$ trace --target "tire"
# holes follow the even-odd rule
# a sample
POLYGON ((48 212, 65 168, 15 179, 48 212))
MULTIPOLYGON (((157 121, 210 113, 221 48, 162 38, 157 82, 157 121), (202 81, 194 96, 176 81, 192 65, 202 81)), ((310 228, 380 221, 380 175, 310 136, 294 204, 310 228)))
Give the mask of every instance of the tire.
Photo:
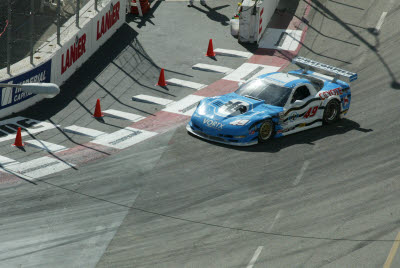
POLYGON ((271 119, 266 119, 261 125, 259 130, 258 139, 260 143, 264 143, 268 141, 272 136, 273 138, 274 128, 274 124, 271 119))
POLYGON ((334 100, 329 101, 325 107, 323 117, 323 123, 326 124, 331 124, 339 120, 340 116, 340 104, 338 100, 334 99, 334 100))

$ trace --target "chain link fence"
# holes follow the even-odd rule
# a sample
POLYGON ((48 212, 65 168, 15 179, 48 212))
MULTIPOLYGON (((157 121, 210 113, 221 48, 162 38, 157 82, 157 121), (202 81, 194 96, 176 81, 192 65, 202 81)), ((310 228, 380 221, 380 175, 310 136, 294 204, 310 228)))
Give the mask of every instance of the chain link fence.
MULTIPOLYGON (((0 0, 0 69, 7 67, 9 71, 10 66, 26 57, 33 56, 36 49, 44 43, 53 34, 58 32, 58 25, 61 26, 70 18, 76 15, 81 8, 89 2, 89 0, 0 0)), ((102 0, 97 0, 98 4, 101 4, 102 0)))

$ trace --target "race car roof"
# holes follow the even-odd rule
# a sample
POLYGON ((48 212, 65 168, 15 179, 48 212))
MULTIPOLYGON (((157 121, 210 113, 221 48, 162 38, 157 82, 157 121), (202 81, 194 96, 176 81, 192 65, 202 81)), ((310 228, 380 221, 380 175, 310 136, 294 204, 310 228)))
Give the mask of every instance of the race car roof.
POLYGON ((267 79, 273 83, 277 85, 286 87, 291 88, 295 87, 297 84, 302 83, 309 83, 311 82, 306 79, 297 77, 288 73, 284 73, 276 72, 275 73, 271 73, 259 76, 259 78, 263 79, 267 79))

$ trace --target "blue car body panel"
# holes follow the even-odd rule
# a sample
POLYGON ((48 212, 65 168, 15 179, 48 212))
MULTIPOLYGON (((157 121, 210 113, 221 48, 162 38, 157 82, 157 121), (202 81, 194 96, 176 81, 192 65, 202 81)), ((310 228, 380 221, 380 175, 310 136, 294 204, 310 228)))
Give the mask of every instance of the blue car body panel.
MULTIPOLYGON (((258 131, 261 125, 265 120, 270 119, 274 122, 275 130, 275 137, 279 137, 284 136, 285 123, 284 116, 290 116, 291 109, 285 111, 283 107, 268 105, 263 101, 239 95, 235 93, 230 93, 221 96, 205 98, 199 104, 187 126, 187 130, 192 133, 203 138, 221 143, 246 146, 258 143, 258 131)), ((256 79, 266 79, 282 86, 293 89, 300 85, 313 84, 310 78, 314 77, 322 81, 322 86, 316 90, 317 93, 313 100, 318 100, 320 104, 319 109, 323 110, 323 99, 329 99, 333 96, 340 98, 342 115, 349 110, 351 96, 349 84, 340 80, 332 81, 333 79, 311 71, 304 72, 303 68, 301 70, 287 72, 296 76, 296 78, 289 81, 284 79, 279 80, 278 72, 261 75, 256 79)), ((322 118, 320 122, 322 125, 322 118)))

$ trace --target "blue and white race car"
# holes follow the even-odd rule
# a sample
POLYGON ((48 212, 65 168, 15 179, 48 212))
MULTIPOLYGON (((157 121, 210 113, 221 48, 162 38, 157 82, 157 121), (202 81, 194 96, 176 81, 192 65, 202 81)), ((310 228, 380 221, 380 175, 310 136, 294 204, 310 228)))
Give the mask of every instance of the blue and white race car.
POLYGON ((241 85, 235 92, 220 96, 203 99, 199 104, 186 127, 190 133, 205 139, 226 144, 245 146, 267 141, 272 137, 279 137, 320 126, 324 123, 329 124, 335 122, 346 114, 350 108, 351 94, 349 84, 337 78, 342 77, 346 78, 351 82, 357 80, 357 74, 301 57, 297 57, 292 61, 303 68, 298 70, 285 73, 275 72, 262 75, 241 85), (336 75, 333 77, 315 72, 314 68, 336 75))

